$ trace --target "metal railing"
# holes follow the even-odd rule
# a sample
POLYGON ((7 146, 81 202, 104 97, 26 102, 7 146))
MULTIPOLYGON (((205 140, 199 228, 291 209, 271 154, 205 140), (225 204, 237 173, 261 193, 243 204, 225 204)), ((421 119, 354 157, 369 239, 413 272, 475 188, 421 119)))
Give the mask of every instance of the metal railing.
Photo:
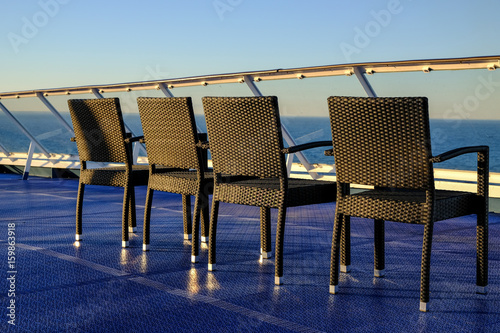
MULTIPOLYGON (((43 166, 57 168, 79 168, 78 156, 65 154, 58 154, 50 153, 40 142, 5 106, 1 100, 30 98, 38 98, 72 136, 74 131, 47 97, 65 95, 92 94, 97 98, 103 98, 104 94, 120 92, 125 92, 149 90, 158 90, 168 97, 173 97, 172 88, 228 84, 245 83, 255 97, 263 95, 257 86, 260 81, 300 79, 334 76, 354 76, 360 83, 367 96, 376 97, 376 93, 369 81, 368 76, 380 73, 420 72, 427 73, 434 71, 467 70, 471 69, 492 71, 500 67, 500 56, 475 57, 379 62, 374 62, 280 69, 197 76, 136 82, 31 90, 0 93, 0 108, 31 142, 27 153, 9 152, 0 141, 0 164, 24 166, 24 179, 28 177, 30 166, 43 166), (42 153, 35 153, 35 147, 39 149, 42 153)), ((313 164, 300 152, 290 155, 287 164, 290 170, 295 176, 304 177, 300 173, 296 175, 295 171, 305 170, 310 178, 332 178, 333 166, 313 164), (294 155, 299 159, 300 164, 293 164, 294 155)), ((491 196, 500 197, 500 174, 492 174, 492 187, 490 191, 491 196)), ((439 184, 448 188, 452 182, 454 188, 461 183, 453 182, 455 176, 446 177, 451 172, 441 172, 439 177, 446 179, 439 184)), ((290 145, 295 145, 295 141, 287 128, 283 125, 283 133, 285 141, 290 145)), ((134 155, 139 163, 148 162, 139 156, 139 150, 145 151, 143 145, 136 145, 134 155)), ((467 171, 462 171, 461 177, 470 177, 467 171)))

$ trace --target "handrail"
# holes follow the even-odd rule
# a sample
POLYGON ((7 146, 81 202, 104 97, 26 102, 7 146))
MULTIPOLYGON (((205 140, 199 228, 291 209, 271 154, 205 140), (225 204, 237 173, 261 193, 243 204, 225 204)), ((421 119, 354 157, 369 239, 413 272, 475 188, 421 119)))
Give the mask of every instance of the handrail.
MULTIPOLYGON (((340 64, 282 69, 276 69, 196 76, 135 82, 68 87, 7 92, 0 93, 0 99, 8 99, 38 97, 65 127, 71 132, 71 128, 49 101, 45 97, 50 96, 80 94, 93 94, 97 98, 104 98, 103 93, 149 90, 160 90, 166 97, 173 97, 171 89, 178 87, 205 86, 213 84, 236 83, 246 83, 255 96, 263 95, 255 83, 268 80, 298 79, 333 76, 355 76, 362 86, 368 96, 375 97, 376 93, 368 80, 368 76, 378 73, 413 72, 421 72, 428 73, 432 71, 480 69, 492 71, 500 67, 500 55, 489 56, 393 61, 340 64)), ((293 163, 294 154, 298 158, 307 171, 310 177, 315 179, 319 177, 313 166, 301 152, 289 155, 287 163, 288 172, 290 173, 293 163)), ((13 119, 27 137, 50 159, 49 154, 39 142, 19 123, 5 106, 0 101, 0 108, 13 119)), ((284 139, 291 146, 296 145, 295 141, 286 128, 282 125, 284 139)), ((0 151, 7 157, 13 154, 0 144, 0 151)), ((142 145, 136 146, 133 156, 137 157, 139 149, 145 150, 142 145)), ((31 159, 27 159, 25 169, 29 170, 31 159)))
POLYGON ((35 97, 38 92, 46 96, 77 94, 88 94, 97 91, 101 93, 122 91, 162 89, 163 84, 169 89, 177 87, 230 83, 243 83, 247 78, 257 81, 299 78, 300 79, 311 77, 350 75, 355 74, 355 68, 362 74, 372 75, 376 73, 405 72, 420 71, 424 72, 448 70, 482 69, 493 70, 500 67, 500 55, 490 56, 432 59, 396 61, 356 63, 282 69, 278 69, 218 74, 146 81, 111 84, 92 85, 72 87, 42 89, 0 93, 0 99, 35 97))

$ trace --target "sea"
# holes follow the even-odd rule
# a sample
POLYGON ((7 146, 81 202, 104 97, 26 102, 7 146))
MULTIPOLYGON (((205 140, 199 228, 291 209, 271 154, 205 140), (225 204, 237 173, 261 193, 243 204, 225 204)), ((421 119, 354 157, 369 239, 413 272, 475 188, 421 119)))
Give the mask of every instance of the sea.
MULTIPOLYGON (((434 156, 455 148, 478 145, 488 145, 490 149, 490 172, 500 172, 500 120, 437 119, 430 119, 432 150, 434 156)), ((71 135, 50 112, 22 111, 23 112, 11 112, 36 139, 51 153, 77 154, 76 144, 70 141, 71 135)), ((281 121, 297 144, 322 140, 331 140, 331 132, 328 118, 318 117, 298 117, 282 116, 281 121)), ((27 152, 30 141, 3 112, 0 116, 0 144, 11 152, 27 152)), ((477 164, 477 154, 467 154, 435 165, 435 168, 469 170, 476 170, 477 164)), ((324 148, 316 148, 303 152, 311 163, 319 163, 334 164, 333 158, 324 156, 324 148)), ((124 121, 135 135, 142 135, 142 130, 139 115, 135 113, 124 113, 124 121)), ((202 131, 206 131, 205 123, 203 115, 196 115, 197 126, 202 131)), ((62 117, 70 124, 72 123, 68 112, 61 112, 62 117)))

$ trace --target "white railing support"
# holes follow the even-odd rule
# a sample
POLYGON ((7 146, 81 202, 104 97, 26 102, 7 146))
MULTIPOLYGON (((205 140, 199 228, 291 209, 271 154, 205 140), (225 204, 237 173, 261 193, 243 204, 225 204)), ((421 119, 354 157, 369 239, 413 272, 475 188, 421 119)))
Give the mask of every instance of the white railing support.
POLYGON ((361 72, 360 67, 354 67, 354 72, 358 80, 369 97, 377 97, 376 93, 375 92, 365 75, 361 72))
POLYGON ((100 99, 104 98, 102 94, 101 94, 97 88, 92 88, 91 91, 95 96, 96 98, 100 99))
POLYGON ((160 89, 164 94, 167 97, 174 97, 174 96, 171 92, 171 91, 167 86, 165 83, 159 83, 159 85, 158 85, 160 89))
POLYGON ((55 108, 46 98, 41 92, 37 92, 36 95, 52 113, 58 120, 67 130, 74 137, 74 133, 73 129, 60 114, 55 108))
POLYGON ((28 180, 30 170, 34 152, 34 149, 35 145, 31 141, 29 148, 26 161, 22 178, 22 180, 28 180))
POLYGON ((42 151, 44 155, 48 158, 50 157, 50 154, 41 144, 17 119, 0 101, 0 108, 17 126, 31 141, 32 143, 36 145, 36 147, 42 151))
POLYGON ((1 143, 0 146, 0 151, 4 153, 6 156, 10 156, 11 154, 1 143))

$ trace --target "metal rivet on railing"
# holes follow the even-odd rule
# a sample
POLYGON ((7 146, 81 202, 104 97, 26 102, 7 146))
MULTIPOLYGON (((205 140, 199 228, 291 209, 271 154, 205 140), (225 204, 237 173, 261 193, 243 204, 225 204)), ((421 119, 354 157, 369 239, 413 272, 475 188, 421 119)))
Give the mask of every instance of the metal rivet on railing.
POLYGON ((428 66, 426 66, 422 68, 422 71, 425 73, 429 73, 431 70, 432 69, 428 66))
POLYGON ((373 75, 374 74, 374 70, 372 69, 368 69, 365 71, 367 75, 373 75))
POLYGON ((202 82, 201 84, 202 86, 206 86, 209 84, 206 82, 202 82))
POLYGON ((174 85, 168 85, 169 90, 170 89, 173 89, 174 87, 174 85))
POLYGON ((101 93, 104 93, 104 90, 102 89, 98 91, 101 93))
POLYGON ((129 87, 125 89, 128 93, 129 92, 131 91, 131 87, 130 89, 129 87))
POLYGON ((238 83, 244 83, 245 82, 244 78, 240 78, 239 80, 238 78, 238 83))
POLYGON ((161 90, 160 85, 156 85, 155 88, 156 90, 160 90, 160 88, 161 90))
POLYGON ((347 70, 343 73, 347 76, 352 76, 353 72, 352 70, 347 70))
POLYGON ((496 70, 496 65, 494 64, 489 64, 488 63, 487 68, 489 71, 493 71, 496 70))
POLYGON ((298 79, 302 79, 306 77, 302 74, 298 74, 297 77, 298 79))
POLYGON ((50 95, 47 93, 42 94, 46 97, 50 95))
POLYGON ((71 94, 70 91, 66 91, 66 95, 70 95, 71 94))
POLYGON ((256 82, 260 82, 262 79, 259 77, 255 77, 254 80, 256 82))

